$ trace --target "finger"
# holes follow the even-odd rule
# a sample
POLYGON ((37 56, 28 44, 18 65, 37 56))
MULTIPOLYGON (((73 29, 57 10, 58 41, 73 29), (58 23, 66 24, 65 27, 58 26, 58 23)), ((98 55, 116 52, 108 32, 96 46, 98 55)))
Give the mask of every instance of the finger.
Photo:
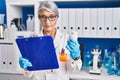
POLYGON ((72 38, 70 38, 69 41, 76 43, 78 42, 78 41, 72 38))
POLYGON ((27 66, 23 66, 24 69, 27 69, 27 66))
POLYGON ((70 51, 71 51, 71 47, 70 49, 69 45, 66 45, 66 48, 70 51))
POLYGON ((32 63, 28 62, 27 65, 30 67, 32 67, 32 63))
POLYGON ((28 59, 22 58, 21 60, 24 62, 28 62, 28 59))
POLYGON ((73 40, 75 39, 70 39, 68 42, 68 43, 73 44, 79 46, 79 45, 78 41, 73 40))
POLYGON ((74 49, 79 49, 79 44, 76 44, 72 42, 68 42, 68 44, 70 48, 76 50, 74 49))
POLYGON ((68 45, 71 50, 74 50, 75 49, 75 45, 71 44, 68 45))
POLYGON ((27 62, 23 64, 25 65, 23 66, 28 67, 32 67, 32 63, 28 62, 27 62))

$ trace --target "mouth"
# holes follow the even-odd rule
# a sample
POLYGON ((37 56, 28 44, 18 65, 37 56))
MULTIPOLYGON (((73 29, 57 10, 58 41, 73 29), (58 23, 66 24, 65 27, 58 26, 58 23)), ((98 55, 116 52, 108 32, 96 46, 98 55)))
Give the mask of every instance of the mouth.
POLYGON ((46 28, 50 28, 52 26, 48 25, 50 26, 46 26, 46 28))
POLYGON ((47 30, 51 29, 51 26, 45 26, 44 28, 47 30))
POLYGON ((45 27, 49 27, 51 26, 47 26, 45 27))

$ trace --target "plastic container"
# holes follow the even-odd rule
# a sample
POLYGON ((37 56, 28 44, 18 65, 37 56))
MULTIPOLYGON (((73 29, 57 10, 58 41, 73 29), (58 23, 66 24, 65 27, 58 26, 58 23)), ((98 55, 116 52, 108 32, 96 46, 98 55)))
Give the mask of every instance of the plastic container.
POLYGON ((4 25, 4 17, 5 15, 4 14, 0 14, 0 39, 4 39, 4 30, 5 26, 4 25))
POLYGON ((4 39, 9 39, 9 33, 7 28, 5 28, 4 33, 4 39))
POLYGON ((0 24, 0 39, 4 39, 4 28, 5 28, 3 24, 0 24))
POLYGON ((116 54, 117 62, 116 66, 117 68, 116 75, 120 76, 120 43, 117 49, 117 56, 116 54))
POLYGON ((10 27, 8 28, 9 38, 9 39, 14 40, 16 39, 17 35, 16 36, 17 30, 16 26, 14 22, 12 22, 10 27))
POLYGON ((116 62, 115 58, 116 60, 115 55, 116 54, 114 50, 110 49, 106 49, 105 52, 104 59, 103 63, 105 68, 106 68, 109 75, 115 74, 116 72, 116 62))
POLYGON ((89 68, 92 62, 92 55, 90 51, 90 49, 86 49, 84 55, 83 63, 84 61, 83 66, 85 69, 89 68))
MULTIPOLYGON (((31 18, 32 14, 28 14, 27 16, 28 16, 28 19, 26 20, 26 24, 27 24, 27 31, 33 31, 33 27, 35 27, 33 26, 33 22, 34 20, 32 20, 32 18, 31 18)), ((35 19, 33 18, 33 19, 35 19)))
POLYGON ((31 31, 34 31, 35 19, 33 15, 31 23, 32 28, 31 26, 31 31))
POLYGON ((112 64, 113 59, 112 56, 112 50, 105 49, 104 56, 103 64, 106 69, 110 68, 110 67, 112 64))
POLYGON ((77 41, 77 37, 78 38, 77 32, 73 31, 71 32, 70 33, 69 39, 70 38, 71 38, 77 41))
POLYGON ((4 17, 5 15, 4 14, 0 14, 0 24, 4 24, 4 17))

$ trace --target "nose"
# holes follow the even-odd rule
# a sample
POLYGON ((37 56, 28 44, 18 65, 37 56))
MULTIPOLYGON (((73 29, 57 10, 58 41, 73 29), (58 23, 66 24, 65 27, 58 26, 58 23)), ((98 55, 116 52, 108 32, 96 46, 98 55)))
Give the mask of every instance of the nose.
POLYGON ((48 17, 46 20, 46 24, 50 24, 50 21, 48 17))

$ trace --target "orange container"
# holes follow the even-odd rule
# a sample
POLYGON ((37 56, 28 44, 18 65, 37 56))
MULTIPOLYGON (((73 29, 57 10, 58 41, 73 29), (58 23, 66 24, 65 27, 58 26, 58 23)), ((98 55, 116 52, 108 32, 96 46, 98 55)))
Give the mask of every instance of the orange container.
POLYGON ((61 53, 60 54, 59 58, 61 62, 66 62, 68 58, 68 54, 66 52, 65 54, 65 49, 62 49, 61 53))
POLYGON ((61 54, 60 57, 60 61, 62 62, 66 62, 67 61, 68 55, 66 52, 65 54, 61 54))

